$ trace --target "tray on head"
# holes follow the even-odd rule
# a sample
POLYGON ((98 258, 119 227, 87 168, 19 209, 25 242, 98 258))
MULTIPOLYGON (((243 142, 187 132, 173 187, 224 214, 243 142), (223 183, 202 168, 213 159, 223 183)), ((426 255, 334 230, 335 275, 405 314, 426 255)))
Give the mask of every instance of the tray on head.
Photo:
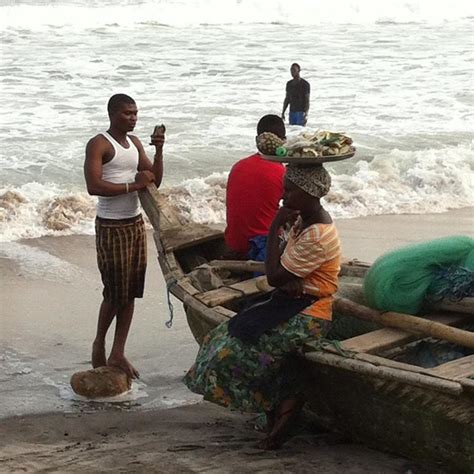
POLYGON ((354 156, 356 151, 355 147, 351 152, 343 154, 337 155, 333 155, 314 157, 310 156, 302 157, 296 157, 284 156, 282 157, 274 155, 267 155, 260 153, 263 158, 267 160, 276 162, 292 164, 303 164, 312 165, 345 160, 350 158, 354 156))

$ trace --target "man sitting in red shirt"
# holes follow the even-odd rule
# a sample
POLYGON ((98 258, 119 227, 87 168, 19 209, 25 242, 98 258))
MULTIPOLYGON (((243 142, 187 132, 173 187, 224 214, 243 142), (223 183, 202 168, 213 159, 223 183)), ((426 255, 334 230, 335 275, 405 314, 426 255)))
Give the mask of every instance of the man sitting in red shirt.
MULTIPOLYGON (((285 172, 285 168, 282 164, 265 160, 257 153, 237 162, 232 168, 228 178, 226 194, 226 212, 227 226, 225 232, 225 241, 227 248, 225 258, 242 259, 252 258, 258 260, 264 260, 264 252, 268 231, 279 207, 279 202, 283 194, 283 179, 285 172)), ((286 129, 283 121, 278 115, 264 115, 257 124, 257 135, 266 132, 271 132, 284 140, 286 136, 286 129)))

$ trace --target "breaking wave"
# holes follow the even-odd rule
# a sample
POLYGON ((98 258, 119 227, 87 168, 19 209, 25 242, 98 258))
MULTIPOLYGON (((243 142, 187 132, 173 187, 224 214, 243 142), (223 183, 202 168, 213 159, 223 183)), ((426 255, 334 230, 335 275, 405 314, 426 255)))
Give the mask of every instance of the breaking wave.
MULTIPOLYGON (((355 162, 344 170, 338 166, 331 169, 333 178, 332 189, 325 199, 327 208, 335 218, 349 218, 381 214, 397 214, 438 213, 453 209, 473 206, 474 182, 471 178, 474 172, 473 147, 472 143, 438 149, 428 149, 413 151, 405 151, 394 149, 389 152, 355 162)), ((93 221, 95 214, 95 200, 83 192, 61 192, 59 187, 30 183, 20 187, 0 190, 0 241, 12 241, 22 238, 83 233, 93 233, 93 221)), ((221 223, 225 221, 225 193, 227 173, 214 173, 206 177, 189 179, 173 187, 164 187, 163 192, 185 217, 198 223, 221 223)))

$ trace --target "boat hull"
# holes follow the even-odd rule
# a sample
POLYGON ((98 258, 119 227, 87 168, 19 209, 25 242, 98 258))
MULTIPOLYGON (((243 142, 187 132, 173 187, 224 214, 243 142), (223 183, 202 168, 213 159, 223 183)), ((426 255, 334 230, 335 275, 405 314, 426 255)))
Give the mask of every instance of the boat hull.
POLYGON ((346 435, 378 449, 403 455, 415 460, 441 466, 450 472, 472 472, 474 468, 474 407, 473 398, 466 396, 453 396, 428 389, 363 375, 342 369, 311 362, 308 366, 310 377, 314 382, 307 390, 307 415, 318 424, 346 435))

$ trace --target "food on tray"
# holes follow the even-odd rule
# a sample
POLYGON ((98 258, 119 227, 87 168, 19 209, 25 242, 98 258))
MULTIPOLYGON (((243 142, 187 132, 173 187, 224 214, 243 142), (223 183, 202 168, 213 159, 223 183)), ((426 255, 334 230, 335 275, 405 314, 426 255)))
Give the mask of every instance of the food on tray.
POLYGON ((257 136, 257 147, 260 152, 264 154, 271 155, 275 155, 277 148, 283 146, 286 142, 280 138, 276 135, 270 132, 264 132, 257 136))
POLYGON ((355 150, 352 146, 352 139, 343 133, 320 130, 312 133, 304 132, 297 136, 288 139, 285 145, 288 157, 312 157, 333 156, 347 154, 355 150))
POLYGON ((352 145, 352 139, 343 133, 321 130, 313 132, 304 132, 296 136, 289 138, 286 142, 274 134, 269 132, 264 132, 257 137, 257 147, 260 152, 265 155, 271 155, 280 157, 299 158, 307 157, 312 158, 337 156, 351 153, 356 150, 352 145))

